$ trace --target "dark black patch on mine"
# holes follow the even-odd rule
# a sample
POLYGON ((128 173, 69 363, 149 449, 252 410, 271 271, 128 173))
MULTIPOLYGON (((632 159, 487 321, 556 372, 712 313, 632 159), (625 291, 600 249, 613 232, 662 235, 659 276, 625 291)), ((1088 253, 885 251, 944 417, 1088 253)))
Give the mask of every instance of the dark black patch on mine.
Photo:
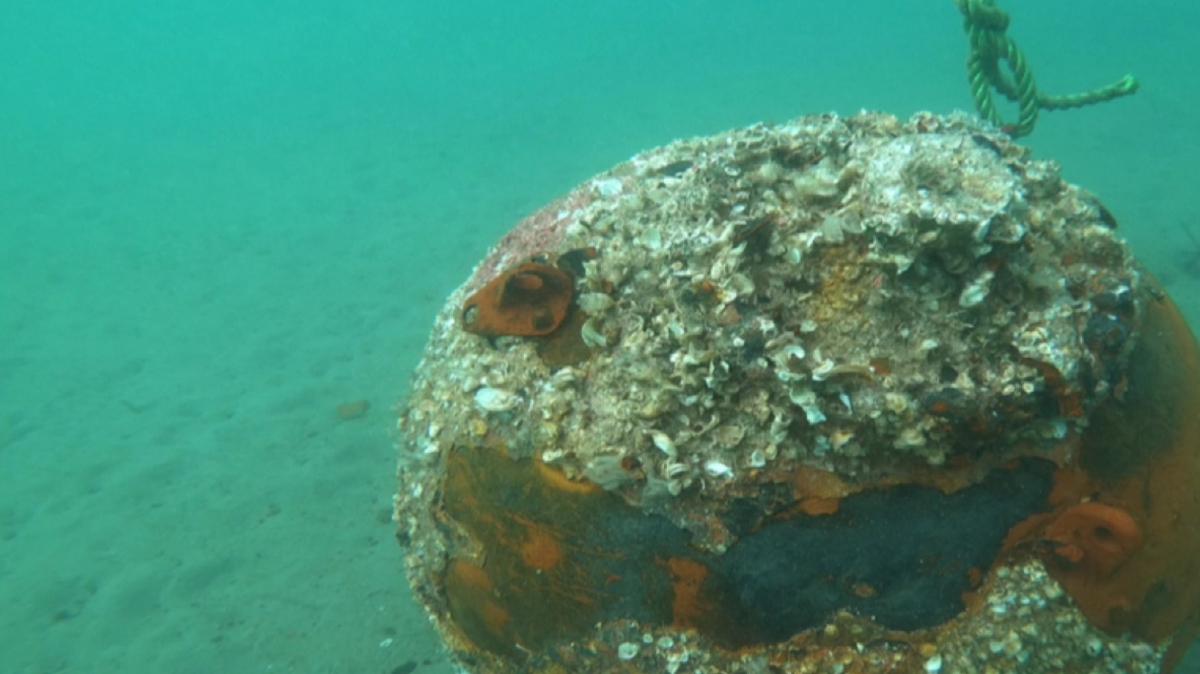
MULTIPOLYGON (((1172 450, 1183 415, 1195 414, 1192 410, 1183 408, 1172 401, 1183 400, 1183 393, 1190 385, 1187 379, 1189 368, 1179 363, 1175 343, 1168 339, 1147 339, 1138 341, 1122 373, 1127 380, 1124 396, 1107 399, 1091 416, 1082 438, 1082 464, 1088 474, 1105 481, 1117 481, 1138 470, 1154 457, 1172 450)), ((1110 380, 1114 378, 1115 372, 1106 372, 1110 380)))
POLYGON ((668 177, 677 177, 691 168, 694 163, 690 160, 678 160, 667 165, 658 171, 660 175, 668 177))
POLYGON ((1109 228, 1114 229, 1118 228, 1118 223, 1115 217, 1109 209, 1102 203, 1096 199, 1095 204, 1101 222, 1109 228))
POLYGON ((571 275, 576 279, 583 279, 586 275, 585 262, 598 258, 599 252, 593 247, 586 247, 574 249, 567 251, 558 257, 556 265, 559 269, 571 275))
POLYGON ((665 517, 647 516, 632 509, 614 510, 610 518, 589 523, 589 537, 601 549, 619 551, 635 551, 645 547, 645 541, 655 541, 655 549, 647 555, 622 554, 604 569, 590 569, 590 586, 604 588, 605 607, 599 614, 605 620, 630 619, 649 624, 670 624, 671 586, 660 564, 669 557, 687 555, 690 549, 688 532, 678 528, 665 517))
POLYGON ((662 515, 645 513, 615 494, 599 490, 577 491, 527 460, 514 460, 491 447, 462 445, 447 454, 446 478, 441 487, 444 518, 470 534, 483 549, 487 566, 460 557, 442 579, 451 618, 478 648, 517 662, 525 653, 588 637, 597 623, 624 620, 692 629, 728 649, 781 641, 825 623, 833 612, 846 608, 897 631, 937 627, 963 611, 962 593, 971 588, 971 570, 991 568, 1010 527, 1045 507, 1054 468, 1049 461, 1024 460, 1013 468, 997 469, 979 484, 949 495, 932 488, 905 486, 869 491, 842 499, 836 515, 772 519, 796 512, 791 484, 763 484, 750 495, 725 501, 715 514, 737 541, 724 555, 705 552, 694 545, 696 532, 662 515))
POLYGON ((1007 530, 1033 513, 1042 510, 1051 487, 1053 467, 1048 461, 1026 460, 1013 470, 996 470, 979 484, 947 496, 934 488, 907 486, 867 492, 845 498, 835 515, 801 518, 775 523, 743 539, 726 554, 713 560, 723 585, 736 596, 744 633, 753 634, 757 643, 776 642, 824 623, 835 610, 848 609, 891 629, 912 630, 938 626, 964 610, 962 594, 970 588, 970 569, 988 569, 998 554, 1007 530))

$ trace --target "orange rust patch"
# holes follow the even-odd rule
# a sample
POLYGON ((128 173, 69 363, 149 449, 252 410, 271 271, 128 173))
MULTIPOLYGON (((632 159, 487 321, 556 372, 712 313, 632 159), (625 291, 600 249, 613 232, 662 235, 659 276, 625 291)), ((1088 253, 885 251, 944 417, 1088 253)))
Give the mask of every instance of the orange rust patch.
POLYGON ((1130 514, 1122 509, 1096 502, 1088 502, 1076 505, 1059 514, 1045 529, 1044 538, 1056 545, 1055 554, 1093 578, 1107 578, 1138 549, 1142 546, 1143 540, 1141 530, 1130 514))
MULTIPOLYGON (((820 469, 802 466, 788 472, 778 471, 768 474, 766 480, 791 483, 795 505, 777 516, 778 519, 788 519, 799 514, 820 515, 836 513, 840 499, 871 489, 879 489, 903 485, 911 485, 935 488, 945 494, 951 494, 978 483, 991 471, 1003 468, 1014 469, 1020 466, 1020 462, 1000 462, 985 457, 971 461, 955 458, 942 467, 910 466, 900 472, 868 482, 850 483, 834 473, 820 469)), ((1071 439, 1048 454, 1048 458, 1054 459, 1070 452, 1077 440, 1071 439)))
POLYGON ((938 400, 931 403, 928 407, 928 413, 939 416, 946 416, 954 411, 949 402, 942 400, 938 400))
POLYGON ((859 581, 855 583, 850 587, 854 595, 862 599, 869 599, 878 596, 878 591, 875 587, 868 583, 859 581))
POLYGON ((521 518, 513 518, 526 527, 526 537, 520 548, 520 552, 522 559, 526 565, 540 572, 552 570, 561 564, 565 556, 560 540, 546 527, 537 523, 521 518))
POLYGON ((982 584, 984 576, 983 570, 976 566, 971 566, 967 572, 969 586, 970 584, 971 589, 976 589, 982 584))
POLYGON ((851 493, 851 488, 843 479, 833 472, 814 468, 801 467, 797 469, 792 477, 793 491, 797 501, 803 501, 807 499, 838 499, 851 493))
POLYGON ((494 583, 482 567, 463 560, 452 560, 447 569, 444 582, 450 611, 454 621, 471 641, 496 652, 512 653, 514 649, 510 632, 511 614, 493 597, 494 583))
POLYGON ((671 577, 673 592, 673 601, 672 605, 673 623, 676 627, 694 628, 711 622, 712 605, 702 596, 702 587, 709 574, 709 569, 699 562, 685 558, 671 557, 665 563, 671 577))
POLYGON ((812 497, 804 499, 799 502, 799 507, 800 511, 809 516, 815 516, 832 515, 837 513, 840 507, 841 499, 833 498, 812 497))
POLYGON ((517 655, 524 649, 536 649, 567 634, 577 634, 593 625, 611 590, 602 579, 610 577, 624 551, 608 549, 592 538, 588 524, 604 521, 623 505, 614 497, 583 482, 573 482, 554 469, 529 459, 513 459, 494 447, 457 446, 446 455, 446 476, 442 485, 441 518, 456 527, 468 541, 458 554, 471 559, 486 559, 486 569, 475 570, 454 562, 445 578, 446 594, 454 622, 459 623, 468 641, 478 648, 502 655, 517 655))
POLYGON ((543 336, 554 332, 566 319, 574 291, 573 278, 567 273, 553 266, 531 262, 518 266, 501 274, 470 297, 464 304, 461 312, 464 330, 484 336, 543 336))
POLYGON ((546 485, 556 490, 576 494, 594 494, 599 493, 603 490, 597 485, 587 480, 573 480, 565 475, 562 471, 537 459, 534 465, 536 473, 546 485))
POLYGON ((1057 398, 1061 415, 1068 418, 1082 418, 1085 414, 1080 392, 1069 386, 1061 372, 1056 367, 1049 363, 1030 358, 1021 358, 1021 362, 1037 370, 1042 376, 1047 388, 1057 398))
POLYGON ((1093 625, 1111 634, 1129 632, 1150 642, 1173 638, 1166 664, 1174 663, 1195 634, 1200 614, 1200 538, 1195 532, 1200 516, 1200 350, 1177 309, 1165 296, 1148 291, 1144 316, 1127 372, 1130 382, 1124 396, 1108 400, 1092 413, 1081 441, 1078 463, 1058 470, 1049 505, 1052 511, 1031 517, 1011 530, 1004 545, 1008 551, 1021 547, 1039 552, 1052 575, 1061 583, 1093 625))

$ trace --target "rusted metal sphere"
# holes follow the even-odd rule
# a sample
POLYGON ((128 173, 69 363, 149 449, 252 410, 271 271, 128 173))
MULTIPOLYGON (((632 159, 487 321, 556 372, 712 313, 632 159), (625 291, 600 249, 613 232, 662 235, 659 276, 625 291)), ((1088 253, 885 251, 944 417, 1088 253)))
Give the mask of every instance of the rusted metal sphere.
POLYGON ((396 512, 412 585, 460 666, 468 672, 786 674, 805 672, 1168 672, 1196 632, 1200 604, 1200 349, 1175 306, 1118 239, 1114 218, 1094 196, 1062 180, 1057 168, 967 117, 861 115, 821 116, 673 143, 615 167, 525 220, 497 245, 442 310, 400 419, 401 455, 396 512))

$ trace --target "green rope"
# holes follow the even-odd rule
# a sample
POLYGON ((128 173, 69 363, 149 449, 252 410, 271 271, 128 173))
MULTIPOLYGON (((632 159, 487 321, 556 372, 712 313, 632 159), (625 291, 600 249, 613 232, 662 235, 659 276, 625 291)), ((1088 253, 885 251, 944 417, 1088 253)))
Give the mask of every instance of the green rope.
POLYGON ((1009 22, 1009 16, 994 5, 994 0, 954 0, 964 17, 964 27, 970 43, 970 53, 967 60, 968 79, 978 114, 1016 138, 1031 133, 1041 109, 1052 110, 1070 109, 1107 101, 1136 92, 1140 83, 1130 74, 1111 84, 1094 90, 1070 95, 1052 96, 1038 92, 1030 66, 1014 41, 1005 35, 1009 22), (992 94, 993 89, 1018 105, 1019 115, 1016 123, 1005 123, 996 109, 992 94), (1004 72, 1001 67, 1002 60, 1010 72, 1004 72))

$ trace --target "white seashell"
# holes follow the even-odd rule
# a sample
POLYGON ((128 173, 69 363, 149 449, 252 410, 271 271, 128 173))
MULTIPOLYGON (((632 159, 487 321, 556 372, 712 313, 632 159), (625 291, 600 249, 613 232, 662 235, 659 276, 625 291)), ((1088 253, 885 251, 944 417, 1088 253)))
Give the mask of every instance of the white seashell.
POLYGON ((749 456, 748 465, 752 468, 763 468, 766 464, 766 455, 764 451, 760 449, 754 449, 749 456))
POLYGON ((582 340, 588 347, 597 349, 607 347, 608 343, 606 337, 596 326, 594 319, 589 318, 583 325, 580 330, 580 335, 582 340))
POLYGON ((849 413, 852 414, 854 413, 851 397, 846 393, 842 391, 839 395, 839 399, 846 408, 849 413))
POLYGON ((729 287, 740 296, 744 296, 753 294, 755 290, 755 285, 752 279, 748 276, 739 272, 735 272, 729 279, 729 287))
POLYGON ((827 418, 818 405, 815 392, 812 389, 802 388, 789 391, 789 396, 793 404, 801 408, 804 412, 807 420, 810 425, 817 425, 824 422, 827 418))
POLYGON ((781 349, 774 359, 779 366, 786 367, 793 360, 799 361, 804 359, 806 355, 806 351, 802 345, 793 343, 781 349))
POLYGON ((1069 428, 1067 424, 1064 420, 1060 419, 1052 422, 1050 426, 1050 437, 1057 439, 1064 439, 1068 436, 1069 428))
POLYGON ((843 242, 845 229, 843 217, 836 213, 825 218, 820 225, 819 230, 825 241, 835 244, 839 244, 843 242))
POLYGON ((731 272, 732 267, 735 262, 725 258, 718 258, 712 265, 709 272, 709 278, 719 281, 725 280, 731 272))
POLYGON ((765 161, 751 177, 757 182, 764 184, 773 183, 781 179, 784 173, 783 167, 775 161, 765 161))
POLYGON ((520 397, 509 391, 492 387, 484 386, 477 390, 474 395, 476 406, 487 412, 502 412, 512 410, 520 401, 520 397))
POLYGON ((964 288, 961 293, 958 302, 961 307, 966 308, 972 307, 978 305, 985 299, 988 294, 990 283, 994 275, 991 270, 986 270, 973 281, 964 288))
POLYGON ((552 383, 556 386, 564 386, 572 384, 579 379, 579 373, 575 368, 569 367, 564 367, 554 374, 551 378, 552 383))
POLYGON ((665 454, 670 457, 675 457, 677 453, 677 449, 672 440, 666 433, 658 430, 649 430, 649 434, 654 445, 665 454))
POLYGON ((601 196, 606 197, 612 197, 620 194, 623 190, 622 182, 616 178, 606 178, 604 179, 598 179, 594 181, 594 186, 601 196))
POLYGON ((686 464, 679 462, 670 461, 663 465, 663 474, 667 479, 672 480, 683 475, 687 472, 688 468, 686 464))
POLYGON ((815 405, 806 406, 802 408, 805 413, 807 422, 811 425, 817 425, 823 423, 827 418, 820 408, 814 404, 815 405))
POLYGON ((653 251, 657 251, 663 249, 663 244, 661 232, 656 228, 651 228, 637 239, 646 248, 653 251))
POLYGON ((893 443, 897 449, 914 449, 922 447, 926 444, 926 439, 924 434, 918 427, 908 427, 901 431, 893 443))
POLYGON ((603 293, 582 293, 578 299, 578 305, 584 311, 590 314, 595 314, 600 313, 612 307, 615 303, 612 297, 603 293))
POLYGON ((814 381, 823 381, 831 374, 835 367, 835 363, 830 359, 823 359, 812 371, 812 377, 814 381))
POLYGON ((908 410, 910 405, 908 396, 902 394, 889 392, 884 395, 885 408, 895 414, 901 414, 908 410))
POLYGON ((633 642, 622 642, 618 648, 618 658, 623 661, 628 661, 634 659, 638 654, 640 650, 640 646, 633 642))
POLYGON ((762 316, 758 316, 753 319, 753 325, 756 330, 762 334, 765 338, 772 339, 778 335, 779 331, 777 324, 769 318, 762 316))
POLYGON ((704 462, 704 471, 710 476, 716 478, 733 478, 733 469, 726 464, 716 459, 710 459, 704 462))

